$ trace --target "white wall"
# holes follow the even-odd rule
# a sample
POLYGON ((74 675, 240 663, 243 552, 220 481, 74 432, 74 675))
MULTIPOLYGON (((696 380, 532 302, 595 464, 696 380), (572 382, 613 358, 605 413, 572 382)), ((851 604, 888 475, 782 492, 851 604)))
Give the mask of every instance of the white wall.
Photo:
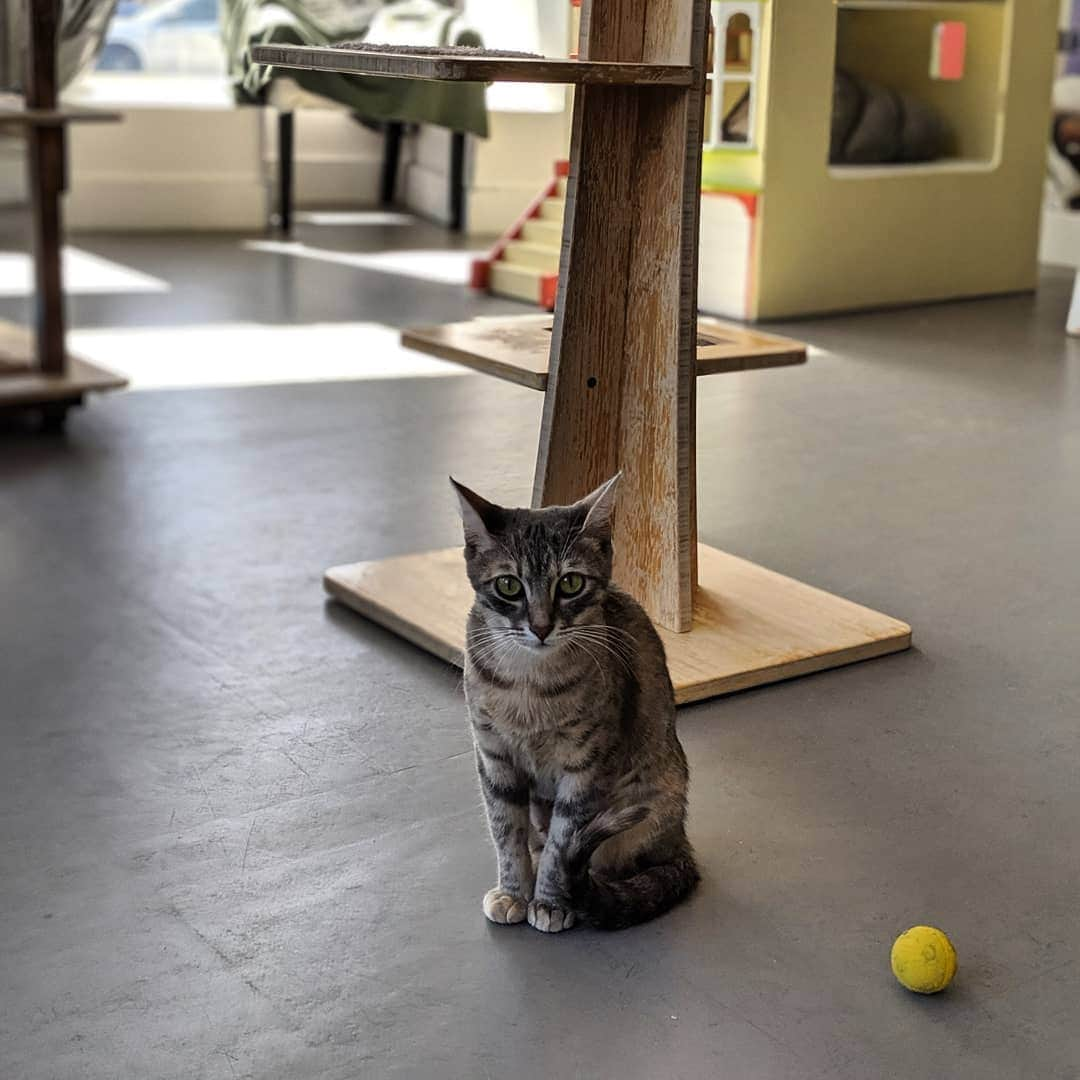
MULTIPOLYGON (((344 110, 300 109, 294 113, 294 196, 297 207, 343 207, 370 206, 377 202, 383 150, 383 137, 355 122, 344 110)), ((272 185, 277 183, 277 112, 267 108, 264 112, 264 163, 272 185)))
POLYGON ((26 168, 23 139, 15 137, 0 137, 0 206, 20 203, 24 201, 26 192, 26 168))
POLYGON ((261 172, 262 144, 259 109, 195 109, 143 107, 127 109, 122 123, 73 125, 70 131, 71 184, 65 207, 66 222, 70 230, 246 230, 262 228, 267 216, 267 193, 261 172))

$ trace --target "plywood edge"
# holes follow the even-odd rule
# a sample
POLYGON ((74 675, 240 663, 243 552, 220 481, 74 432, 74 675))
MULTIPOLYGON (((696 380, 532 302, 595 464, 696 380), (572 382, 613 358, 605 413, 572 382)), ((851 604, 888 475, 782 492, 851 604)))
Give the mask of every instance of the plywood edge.
POLYGON ((461 365, 475 371, 541 391, 546 389, 548 378, 547 372, 513 364, 453 344, 449 337, 439 332, 445 328, 432 326, 408 328, 402 332, 401 341, 403 346, 436 358, 461 365))
MULTIPOLYGON (((393 609, 378 602, 360 590, 358 580, 372 563, 363 562, 354 564, 346 564, 328 569, 324 574, 323 582, 325 591, 330 597, 424 650, 457 667, 462 667, 464 663, 463 651, 441 636, 427 631, 424 627, 396 613, 393 609)), ((464 630, 464 617, 461 624, 464 630)))
POLYGON ((904 651, 912 645, 912 630, 904 624, 899 624, 896 636, 876 640, 857 646, 779 664, 768 665, 733 676, 727 676, 711 680, 688 680, 674 686, 676 705, 689 704, 714 697, 772 684, 904 651))
POLYGON ((68 357, 68 371, 62 375, 47 375, 35 370, 0 375, 0 408, 32 406, 38 404, 75 400, 90 392, 100 392, 123 389, 127 386, 126 378, 76 357, 68 357))

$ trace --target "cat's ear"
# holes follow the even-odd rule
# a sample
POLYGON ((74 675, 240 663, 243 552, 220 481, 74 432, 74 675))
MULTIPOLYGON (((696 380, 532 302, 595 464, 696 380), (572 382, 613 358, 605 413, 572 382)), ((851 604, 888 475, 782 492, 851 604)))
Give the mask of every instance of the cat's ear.
POLYGON ((500 525, 503 514, 502 508, 488 501, 450 476, 450 482, 458 497, 466 544, 479 549, 490 547, 495 543, 492 534, 500 525))
POLYGON ((610 539, 613 512, 618 483, 621 477, 621 471, 607 481, 577 503, 576 507, 586 509, 586 514, 583 529, 590 532, 598 533, 610 539))

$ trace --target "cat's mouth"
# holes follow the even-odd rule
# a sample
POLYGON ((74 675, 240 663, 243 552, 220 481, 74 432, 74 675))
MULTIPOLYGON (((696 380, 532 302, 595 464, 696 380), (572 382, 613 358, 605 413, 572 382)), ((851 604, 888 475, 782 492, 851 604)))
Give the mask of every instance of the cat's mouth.
POLYGON ((548 654, 554 652, 560 641, 560 639, 557 634, 553 633, 542 639, 533 633, 528 633, 522 636, 522 643, 526 648, 532 652, 540 654, 548 654))

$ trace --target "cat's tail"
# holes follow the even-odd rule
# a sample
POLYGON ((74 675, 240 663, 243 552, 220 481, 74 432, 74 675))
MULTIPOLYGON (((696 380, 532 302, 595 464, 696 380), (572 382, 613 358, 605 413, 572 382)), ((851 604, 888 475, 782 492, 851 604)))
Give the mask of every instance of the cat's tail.
POLYGON ((587 922, 600 929, 614 930, 627 928, 659 916, 686 898, 698 883, 701 877, 688 843, 668 861, 651 866, 632 876, 619 879, 605 879, 592 874, 588 865, 591 855, 601 843, 643 821, 649 814, 646 806, 635 806, 601 813, 577 833, 568 850, 569 867, 574 881, 575 905, 587 922))

